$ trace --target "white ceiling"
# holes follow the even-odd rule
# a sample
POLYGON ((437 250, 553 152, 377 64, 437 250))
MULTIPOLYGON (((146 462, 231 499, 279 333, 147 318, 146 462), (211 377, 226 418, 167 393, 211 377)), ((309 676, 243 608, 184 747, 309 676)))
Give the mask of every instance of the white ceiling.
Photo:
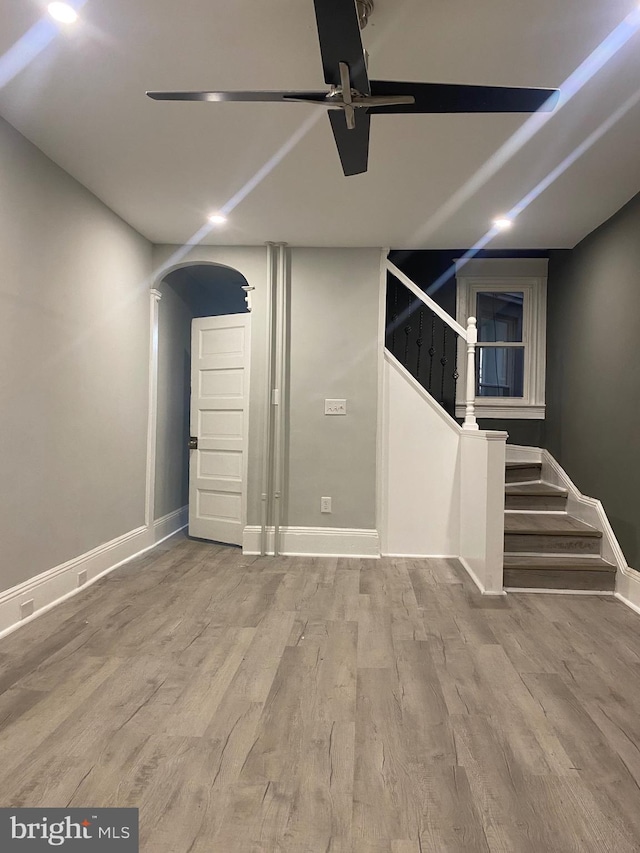
MULTIPOLYGON (((373 116, 369 173, 348 178, 343 177, 325 111, 303 104, 156 103, 144 97, 146 89, 324 89, 312 0, 172 0, 88 0, 81 12, 81 23, 61 34, 0 92, 0 114, 133 226, 154 242, 184 243, 200 229, 208 211, 223 207, 245 190, 268 161, 306 125, 307 133, 232 210, 228 227, 210 233, 204 243, 259 244, 269 239, 298 245, 466 248, 486 233, 489 221, 525 196, 640 89, 640 34, 635 34, 607 65, 527 144, 474 194, 456 204, 461 189, 527 119, 522 115, 373 116)), ((401 0, 376 0, 376 9, 363 35, 372 78, 505 85, 558 86, 637 5, 636 0, 401 0)), ((640 190, 640 106, 634 106, 522 213, 512 231, 495 239, 491 246, 533 248, 572 247, 640 190)), ((0 0, 0 57, 42 17, 47 0, 0 0)))

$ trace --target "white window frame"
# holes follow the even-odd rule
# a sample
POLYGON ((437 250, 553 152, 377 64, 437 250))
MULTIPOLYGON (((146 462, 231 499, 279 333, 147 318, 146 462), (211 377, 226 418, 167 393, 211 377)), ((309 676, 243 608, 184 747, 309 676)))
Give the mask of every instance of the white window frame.
MULTIPOLYGON (((525 347, 523 397, 514 398, 496 397, 476 397, 475 403, 477 418, 514 419, 545 419, 546 331, 546 315, 547 259, 476 259, 465 262, 456 261, 457 299, 456 318, 466 328, 468 316, 475 316, 477 293, 482 292, 524 292, 522 343, 514 342, 509 345, 525 347)), ((466 344, 459 338, 458 345, 459 378, 456 390, 456 416, 463 417, 465 413, 464 390, 466 386, 466 344)), ((500 342, 486 342, 488 346, 500 346, 500 342)))

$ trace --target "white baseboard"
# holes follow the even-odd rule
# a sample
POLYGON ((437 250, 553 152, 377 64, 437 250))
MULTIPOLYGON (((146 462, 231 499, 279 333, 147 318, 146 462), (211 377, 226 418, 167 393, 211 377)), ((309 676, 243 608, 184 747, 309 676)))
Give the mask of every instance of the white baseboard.
POLYGON ((154 521, 154 542, 152 546, 158 544, 165 539, 186 527, 188 523, 188 513, 189 507, 187 505, 164 516, 154 521))
MULTIPOLYGON (((295 556, 320 556, 374 558, 380 558, 380 541, 378 532, 373 529, 298 527, 281 527, 281 539, 279 551, 282 555, 295 556)), ((243 535, 243 553, 249 555, 261 554, 261 528, 257 526, 246 526, 243 535)), ((274 554, 274 528, 270 526, 267 530, 267 554, 274 554)))
POLYGON ((418 559, 453 559, 460 560, 459 556, 450 554, 443 555, 439 554, 411 553, 398 553, 382 552, 381 557, 397 558, 418 559))
POLYGON ((86 553, 42 573, 10 589, 0 593, 0 639, 72 596, 125 563, 141 555, 180 530, 184 528, 187 510, 186 506, 155 521, 150 529, 143 525, 86 553), (22 619, 23 605, 30 614, 22 619))
POLYGON ((512 594, 522 593, 533 594, 575 595, 590 596, 606 596, 610 597, 615 595, 613 591, 583 590, 560 589, 550 588, 532 588, 506 587, 505 592, 512 594))
POLYGON ((615 597, 640 615, 640 573, 631 568, 627 567, 625 571, 619 571, 616 580, 616 588, 615 597))

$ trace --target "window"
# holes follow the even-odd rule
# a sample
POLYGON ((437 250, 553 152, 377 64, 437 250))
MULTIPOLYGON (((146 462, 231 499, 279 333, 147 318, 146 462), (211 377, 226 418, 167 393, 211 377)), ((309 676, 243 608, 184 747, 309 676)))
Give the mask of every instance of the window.
MULTIPOLYGON (((478 418, 544 418, 545 409, 544 402, 547 259, 475 259, 458 268, 457 275, 457 320, 466 327, 468 316, 477 317, 478 343, 476 354, 476 413, 478 418)), ((466 387, 464 343, 460 341, 458 357, 460 377, 457 388, 456 415, 464 416, 464 391, 466 387)))

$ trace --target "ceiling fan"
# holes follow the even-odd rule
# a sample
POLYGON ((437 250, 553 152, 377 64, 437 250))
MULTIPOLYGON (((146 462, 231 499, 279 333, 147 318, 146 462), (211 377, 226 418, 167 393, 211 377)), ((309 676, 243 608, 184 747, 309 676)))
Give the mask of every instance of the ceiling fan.
POLYGON ((360 31, 366 24, 373 7, 373 0, 314 0, 315 12, 325 81, 330 87, 329 91, 249 91, 215 92, 210 91, 146 92, 151 99, 174 101, 245 102, 296 102, 309 103, 329 108, 329 118, 344 172, 348 176, 366 172, 368 164, 370 115, 386 113, 415 113, 422 114, 445 113, 522 113, 554 110, 560 91, 552 89, 386 81, 370 80, 367 71, 367 57, 363 48, 360 31))

